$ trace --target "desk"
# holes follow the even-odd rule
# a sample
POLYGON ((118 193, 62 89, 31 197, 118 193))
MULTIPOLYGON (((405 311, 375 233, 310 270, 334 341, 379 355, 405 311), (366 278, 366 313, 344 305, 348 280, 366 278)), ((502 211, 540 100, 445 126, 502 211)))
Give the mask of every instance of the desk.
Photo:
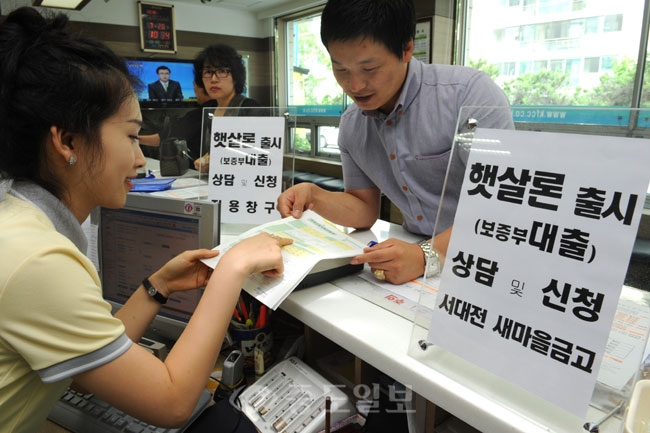
MULTIPOLYGON (((354 355, 400 382, 411 387, 417 394, 485 433, 519 432, 524 433, 585 433, 581 427, 584 420, 580 420, 549 403, 532 395, 449 353, 434 347, 437 363, 434 369, 408 354, 412 334, 420 332, 425 338, 426 330, 414 326, 413 322, 352 294, 330 283, 321 285, 294 292, 282 303, 280 308, 354 355)), ((371 230, 352 232, 353 236, 363 242, 373 239, 383 240, 389 237, 396 237, 411 241, 419 239, 403 230, 400 226, 379 220, 371 230)), ((620 433, 619 420, 612 420, 602 426, 600 433, 620 433)), ((596 422, 604 414, 590 407, 587 419, 596 422)), ((40 432, 65 432, 49 423, 40 432)))
POLYGON ((202 200, 207 199, 208 193, 208 179, 207 174, 201 174, 197 171, 193 169, 188 169, 188 171, 182 175, 178 176, 160 176, 160 161, 150 158, 146 158, 146 165, 144 169, 147 173, 152 175, 158 179, 176 179, 172 184, 170 189, 152 192, 132 192, 129 194, 140 194, 182 200, 202 200))
MULTIPOLYGON (((436 351, 435 356, 438 361, 435 370, 409 355, 409 344, 414 327, 413 322, 354 295, 332 284, 327 283, 321 285, 294 292, 281 304, 280 308, 354 355, 403 384, 412 387, 413 391, 484 433, 520 432, 525 433, 584 433, 582 426, 584 421, 457 357, 436 347, 427 349, 436 351)), ((381 240, 392 237, 409 239, 409 235, 399 226, 380 221, 369 231, 351 234, 363 241, 374 237, 381 240)), ((619 420, 610 420, 601 427, 600 433, 620 433, 619 420)), ((595 422, 603 416, 602 412, 590 407, 587 419, 595 422)), ((422 339, 426 338, 426 330, 417 327, 415 332, 421 329, 422 339)))

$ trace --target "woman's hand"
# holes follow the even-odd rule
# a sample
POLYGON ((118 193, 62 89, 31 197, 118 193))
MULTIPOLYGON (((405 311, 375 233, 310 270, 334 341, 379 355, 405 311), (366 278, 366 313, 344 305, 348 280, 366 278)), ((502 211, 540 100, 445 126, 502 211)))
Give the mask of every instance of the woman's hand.
POLYGON ((206 285, 212 272, 211 268, 201 262, 201 259, 213 258, 219 254, 219 250, 200 249, 183 252, 170 260, 161 268, 149 277, 150 282, 163 296, 167 297, 174 292, 195 289, 206 285))
POLYGON ((283 258, 281 252, 281 248, 286 245, 293 243, 292 239, 280 237, 266 233, 261 233, 243 240, 235 245, 226 253, 217 266, 226 266, 223 262, 227 262, 227 266, 233 266, 235 269, 239 269, 243 276, 260 272, 266 276, 273 277, 281 275, 284 270, 283 258))

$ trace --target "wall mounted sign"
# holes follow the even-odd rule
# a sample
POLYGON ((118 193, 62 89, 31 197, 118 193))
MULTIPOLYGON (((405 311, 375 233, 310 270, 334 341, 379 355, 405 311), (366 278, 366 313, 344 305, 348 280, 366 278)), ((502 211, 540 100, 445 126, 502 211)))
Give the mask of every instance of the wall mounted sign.
POLYGON ((177 52, 174 15, 174 6, 139 1, 138 6, 141 49, 146 52, 173 53, 177 52))
POLYGON ((431 49, 432 39, 432 30, 433 22, 431 17, 417 20, 416 29, 416 33, 414 39, 414 49, 413 56, 424 63, 432 63, 432 57, 431 49))

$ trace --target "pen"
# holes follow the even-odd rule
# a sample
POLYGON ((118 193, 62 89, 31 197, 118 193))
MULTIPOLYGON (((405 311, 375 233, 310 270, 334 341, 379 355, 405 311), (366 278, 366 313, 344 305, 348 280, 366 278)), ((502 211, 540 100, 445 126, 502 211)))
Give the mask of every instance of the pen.
POLYGON ((249 318, 248 311, 247 311, 245 303, 242 297, 240 296, 239 300, 239 304, 242 316, 244 320, 248 320, 249 318))
POLYGON ((262 304, 260 307, 257 321, 254 328, 258 329, 263 327, 266 325, 267 315, 267 309, 266 305, 262 304))
POLYGON ((251 302, 248 307, 248 319, 246 319, 246 326, 249 330, 255 328, 255 310, 253 307, 253 303, 251 302))
POLYGON ((189 160, 193 162, 195 159, 186 151, 182 150, 181 152, 183 155, 184 156, 189 159, 189 160))
POLYGON ((369 247, 371 247, 378 244, 378 242, 374 241, 369 241, 367 245, 369 247))
POLYGON ((238 322, 235 320, 231 320, 231 326, 235 329, 245 330, 247 329, 245 325, 242 323, 238 322))
POLYGON ((600 420, 595 423, 588 422, 583 425, 583 429, 587 430, 587 432, 592 433, 598 433, 599 428, 602 424, 613 416, 617 414, 625 405, 625 401, 623 400, 615 407, 609 412, 603 416, 600 420))
POLYGON ((242 320, 240 315, 236 307, 235 308, 233 314, 237 322, 242 323, 242 320))
POLYGON ((331 400, 330 396, 326 396, 325 407, 325 433, 330 433, 331 415, 331 400))

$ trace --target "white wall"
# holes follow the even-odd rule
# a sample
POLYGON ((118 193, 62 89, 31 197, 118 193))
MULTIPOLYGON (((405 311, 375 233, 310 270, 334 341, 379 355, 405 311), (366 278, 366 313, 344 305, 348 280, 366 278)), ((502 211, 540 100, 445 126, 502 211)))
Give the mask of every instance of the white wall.
MULTIPOLYGON (((169 0, 155 0, 154 3, 174 5, 174 12, 177 30, 207 33, 216 33, 235 36, 252 37, 269 37, 273 35, 272 25, 273 21, 269 18, 258 19, 256 15, 250 12, 224 8, 213 5, 203 5, 197 0, 195 5, 190 5, 169 0)), ((90 22, 131 26, 138 26, 138 9, 136 0, 93 0, 80 11, 68 11, 57 9, 38 8, 42 10, 64 12, 74 21, 90 22)), ((31 5, 31 0, 0 0, 0 10, 4 16, 17 7, 31 5)))

